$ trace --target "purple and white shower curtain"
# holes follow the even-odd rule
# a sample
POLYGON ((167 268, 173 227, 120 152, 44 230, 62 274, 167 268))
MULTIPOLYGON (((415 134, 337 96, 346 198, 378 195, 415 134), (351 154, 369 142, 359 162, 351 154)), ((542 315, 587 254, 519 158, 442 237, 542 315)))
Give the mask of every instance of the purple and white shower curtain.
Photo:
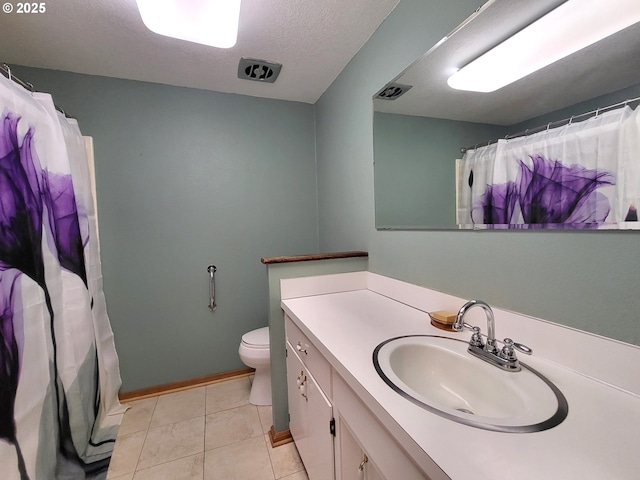
POLYGON ((5 480, 73 479, 104 478, 124 408, 119 403, 117 394, 121 384, 118 361, 103 293, 96 214, 84 140, 75 121, 67 119, 56 111, 50 94, 28 92, 0 75, 0 477, 5 480))
POLYGON ((640 109, 633 110, 627 106, 588 119, 531 135, 500 141, 487 147, 468 150, 457 166, 457 223, 465 225, 473 225, 477 228, 568 228, 573 229, 622 228, 639 229, 637 209, 640 205, 640 109))

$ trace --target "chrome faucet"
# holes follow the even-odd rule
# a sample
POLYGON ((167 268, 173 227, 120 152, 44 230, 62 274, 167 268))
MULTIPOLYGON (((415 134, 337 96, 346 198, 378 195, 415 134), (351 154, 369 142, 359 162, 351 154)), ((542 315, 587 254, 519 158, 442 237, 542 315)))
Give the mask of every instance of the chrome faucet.
POLYGON ((485 312, 487 320, 487 341, 484 346, 484 350, 494 353, 498 350, 495 345, 495 323, 493 311, 487 303, 481 300, 471 300, 461 307, 458 313, 452 328, 457 331, 462 331, 465 326, 464 317, 467 312, 474 307, 481 307, 485 312))
POLYGON ((455 331, 461 331, 466 328, 473 331, 469 344, 468 352, 475 356, 504 370, 515 372, 522 370, 514 350, 530 355, 533 351, 524 345, 514 342, 509 338, 505 338, 503 342, 504 347, 500 350, 496 347, 495 328, 495 321, 493 312, 490 306, 485 302, 481 300, 471 300, 462 306, 458 313, 455 321, 452 327, 455 331), (479 307, 483 309, 486 315, 487 321, 487 335, 486 344, 483 340, 480 327, 473 327, 463 321, 467 312, 474 307, 479 307))

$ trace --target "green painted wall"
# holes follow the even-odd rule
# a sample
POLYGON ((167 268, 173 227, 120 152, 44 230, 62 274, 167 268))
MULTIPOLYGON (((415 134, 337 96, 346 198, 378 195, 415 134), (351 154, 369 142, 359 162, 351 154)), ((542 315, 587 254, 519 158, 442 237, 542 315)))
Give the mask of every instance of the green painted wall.
POLYGON ((56 102, 78 119, 83 134, 94 136, 98 202, 105 295, 120 360, 124 392, 244 367, 237 353, 242 333, 268 324, 268 287, 260 257, 318 252, 313 106, 309 105, 147 83, 27 68, 15 68, 16 75, 35 84, 39 90, 51 92, 56 102), (207 265, 216 264, 217 311, 209 313, 207 265))
POLYGON ((374 182, 376 227, 381 228, 416 228, 433 227, 450 228, 456 224, 456 212, 455 159, 462 157, 461 148, 505 136, 506 128, 502 126, 407 115, 374 112, 374 157, 375 163, 374 182))
MULTIPOLYGON (((548 124, 550 122, 558 121, 569 118, 573 115, 577 115, 601 108, 619 103, 629 99, 640 97, 640 83, 632 86, 606 94, 584 102, 571 106, 513 125, 509 127, 511 134, 538 127, 548 124)), ((637 102, 630 106, 635 107, 637 102)), ((581 119, 586 119, 586 116, 581 119)))
MULTIPOLYGON (((434 0, 402 0, 396 8, 315 105, 316 127, 320 250, 368 250, 370 271, 468 298, 482 298, 497 306, 529 314, 631 343, 640 344, 640 296, 637 291, 640 268, 640 233, 624 231, 606 232, 573 232, 376 231, 374 224, 374 205, 372 95, 445 35, 483 2, 470 0, 444 3, 434 0)), ((500 334, 499 318, 496 331, 500 334)))

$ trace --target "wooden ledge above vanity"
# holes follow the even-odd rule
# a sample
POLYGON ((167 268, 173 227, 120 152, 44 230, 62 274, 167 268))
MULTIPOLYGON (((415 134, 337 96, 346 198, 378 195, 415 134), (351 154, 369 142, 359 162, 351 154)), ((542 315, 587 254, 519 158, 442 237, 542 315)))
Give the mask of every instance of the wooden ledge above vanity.
POLYGON ((264 264, 270 264, 287 263, 336 259, 363 257, 368 257, 368 252, 360 251, 348 251, 346 252, 320 253, 316 254, 295 255, 289 256, 263 257, 260 261, 264 264))

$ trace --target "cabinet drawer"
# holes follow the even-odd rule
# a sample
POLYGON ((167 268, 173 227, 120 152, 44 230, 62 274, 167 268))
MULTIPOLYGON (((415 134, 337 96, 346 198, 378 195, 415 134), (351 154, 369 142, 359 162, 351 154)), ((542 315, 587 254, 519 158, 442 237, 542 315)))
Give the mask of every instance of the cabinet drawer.
POLYGON ((291 318, 285 315, 285 325, 287 340, 300 358, 305 366, 312 372, 315 379, 320 387, 328 398, 332 398, 331 379, 331 368, 328 362, 306 336, 294 323, 291 318))

